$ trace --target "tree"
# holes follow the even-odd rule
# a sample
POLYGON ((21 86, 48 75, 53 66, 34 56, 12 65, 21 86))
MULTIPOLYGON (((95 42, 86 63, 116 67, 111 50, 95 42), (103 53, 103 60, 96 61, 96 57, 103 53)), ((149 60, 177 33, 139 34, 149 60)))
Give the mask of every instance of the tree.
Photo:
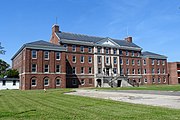
POLYGON ((10 65, 1 59, 0 60, 0 78, 4 78, 5 74, 6 76, 6 71, 9 67, 10 65))
POLYGON ((0 54, 5 54, 5 51, 3 49, 5 48, 1 46, 1 41, 0 43, 0 54))
POLYGON ((6 72, 7 79, 8 78, 19 78, 19 72, 15 69, 8 69, 6 72))

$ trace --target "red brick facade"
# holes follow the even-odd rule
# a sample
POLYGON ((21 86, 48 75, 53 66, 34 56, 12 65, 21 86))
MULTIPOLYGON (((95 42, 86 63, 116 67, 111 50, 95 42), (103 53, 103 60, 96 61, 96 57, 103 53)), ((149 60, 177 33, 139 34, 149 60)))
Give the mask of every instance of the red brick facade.
POLYGON ((169 79, 170 84, 180 84, 180 62, 169 62, 168 65, 169 79))

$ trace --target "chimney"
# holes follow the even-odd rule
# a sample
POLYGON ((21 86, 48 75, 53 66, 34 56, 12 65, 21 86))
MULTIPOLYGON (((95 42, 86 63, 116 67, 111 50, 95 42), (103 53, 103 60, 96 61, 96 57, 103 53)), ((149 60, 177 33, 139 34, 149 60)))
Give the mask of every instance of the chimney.
POLYGON ((125 38, 126 41, 130 43, 132 43, 132 37, 128 36, 130 37, 125 38))
POLYGON ((59 32, 59 25, 55 24, 52 26, 52 33, 57 32, 59 32))

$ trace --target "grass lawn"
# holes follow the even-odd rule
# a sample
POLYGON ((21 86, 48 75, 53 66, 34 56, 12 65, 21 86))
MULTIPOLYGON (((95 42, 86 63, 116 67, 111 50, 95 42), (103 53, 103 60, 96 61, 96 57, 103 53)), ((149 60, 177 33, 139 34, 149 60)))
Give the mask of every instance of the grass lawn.
POLYGON ((48 90, 45 94, 43 90, 22 91, 18 90, 0 90, 0 120, 29 120, 27 119, 35 120, 55 120, 53 119, 62 120, 60 119, 71 120, 75 119, 82 120, 88 120, 86 119, 93 120, 180 120, 180 110, 149 106, 132 104, 123 102, 119 102, 115 101, 98 99, 68 95, 63 94, 64 92, 68 92, 72 89, 54 89, 48 90))
POLYGON ((169 91, 180 91, 180 85, 151 85, 147 86, 149 85, 143 85, 145 86, 133 87, 120 87, 116 88, 118 87, 114 88, 93 88, 91 89, 104 90, 154 90, 169 91))

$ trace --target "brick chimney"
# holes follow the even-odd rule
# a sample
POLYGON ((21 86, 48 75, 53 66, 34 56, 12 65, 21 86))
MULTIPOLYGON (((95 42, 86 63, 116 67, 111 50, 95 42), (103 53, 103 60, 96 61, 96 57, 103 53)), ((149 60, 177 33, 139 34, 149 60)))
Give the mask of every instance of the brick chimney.
POLYGON ((51 43, 59 45, 59 39, 56 35, 56 33, 57 33, 61 32, 59 30, 59 25, 55 24, 52 26, 52 34, 50 40, 51 43))
POLYGON ((59 32, 59 25, 55 24, 52 26, 52 33, 57 32, 59 32))
POLYGON ((128 36, 130 37, 125 38, 126 41, 132 43, 132 37, 128 36))

